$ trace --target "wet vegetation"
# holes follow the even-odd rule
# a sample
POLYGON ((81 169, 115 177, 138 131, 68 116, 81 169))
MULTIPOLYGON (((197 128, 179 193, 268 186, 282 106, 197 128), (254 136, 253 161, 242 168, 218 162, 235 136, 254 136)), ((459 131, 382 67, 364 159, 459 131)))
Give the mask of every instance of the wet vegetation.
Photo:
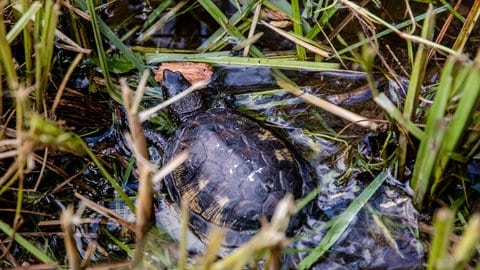
POLYGON ((317 269, 479 269, 480 109, 479 1, 347 1, 281 1, 92 1, 19 1, 1 1, 0 32, 0 207, 0 269, 108 268, 189 269, 241 269, 245 267, 317 269), (277 207, 274 216, 245 244, 233 250, 222 249, 222 230, 212 230, 206 245, 191 240, 187 205, 172 203, 162 184, 163 178, 188 157, 180 155, 169 161, 162 160, 162 142, 177 129, 166 108, 171 100, 163 101, 158 67, 173 62, 207 63, 212 69, 213 79, 194 83, 190 91, 199 91, 211 107, 229 106, 280 134, 308 161, 318 181, 316 189, 304 199, 295 202, 288 196, 277 207), (290 217, 310 201, 321 211, 309 214, 294 233, 285 233, 290 217))

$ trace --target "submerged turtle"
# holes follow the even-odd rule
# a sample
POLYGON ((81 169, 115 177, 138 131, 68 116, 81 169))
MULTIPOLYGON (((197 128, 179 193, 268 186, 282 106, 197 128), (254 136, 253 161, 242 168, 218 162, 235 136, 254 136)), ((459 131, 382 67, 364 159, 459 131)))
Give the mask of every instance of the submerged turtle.
MULTIPOLYGON (((188 203, 190 215, 190 228, 201 240, 205 240, 210 227, 214 225, 225 229, 227 233, 224 242, 224 247, 236 247, 251 238, 259 228, 262 216, 269 220, 272 216, 277 204, 287 193, 291 193, 296 199, 301 198, 308 194, 314 185, 310 168, 285 140, 255 121, 230 109, 220 108, 205 110, 198 92, 194 92, 169 107, 170 113, 179 126, 177 131, 168 140, 164 155, 164 163, 184 150, 189 151, 189 158, 165 178, 165 184, 171 198, 179 204, 183 197, 188 203)), ((162 83, 167 98, 177 94, 191 86, 180 73, 165 70, 162 83)), ((302 215, 297 215, 292 219, 289 229, 294 228, 300 221, 302 215)))

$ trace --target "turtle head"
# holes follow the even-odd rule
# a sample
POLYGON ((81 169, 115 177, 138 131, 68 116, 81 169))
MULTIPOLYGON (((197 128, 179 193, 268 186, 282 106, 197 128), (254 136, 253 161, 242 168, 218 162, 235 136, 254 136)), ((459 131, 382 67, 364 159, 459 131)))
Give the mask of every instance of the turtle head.
MULTIPOLYGON (((203 106, 200 94, 197 92, 193 92, 169 106, 169 110, 171 115, 176 122, 184 122, 199 111, 203 110, 203 106)), ((180 93, 190 87, 191 85, 184 77, 179 71, 175 72, 165 69, 163 73, 163 79, 162 83, 164 92, 164 98, 167 99, 172 97, 180 93)))

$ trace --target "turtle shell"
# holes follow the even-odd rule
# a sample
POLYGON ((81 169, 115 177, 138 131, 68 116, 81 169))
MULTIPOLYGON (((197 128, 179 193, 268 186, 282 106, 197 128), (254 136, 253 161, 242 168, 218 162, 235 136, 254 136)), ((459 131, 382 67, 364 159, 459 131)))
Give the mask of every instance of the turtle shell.
POLYGON ((273 132, 247 117, 229 109, 213 109, 198 112, 187 120, 183 124, 169 140, 165 153, 165 162, 181 152, 187 150, 190 158, 166 177, 166 186, 171 197, 179 203, 183 197, 187 202, 190 210, 190 224, 193 230, 201 239, 205 239, 211 225, 225 228, 227 232, 225 246, 237 246, 249 239, 260 226, 260 222, 263 217, 270 220, 277 204, 289 192, 296 198, 304 197, 311 189, 312 177, 304 161, 290 148, 289 144, 273 132))

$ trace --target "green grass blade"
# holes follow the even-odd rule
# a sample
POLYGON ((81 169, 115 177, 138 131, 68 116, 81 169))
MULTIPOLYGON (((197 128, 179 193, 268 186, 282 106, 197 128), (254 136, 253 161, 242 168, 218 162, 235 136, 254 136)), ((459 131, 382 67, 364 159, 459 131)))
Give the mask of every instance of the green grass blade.
POLYGON ((454 150, 463 135, 466 128, 473 114, 472 113, 476 105, 480 95, 480 71, 480 58, 477 57, 475 64, 471 67, 463 67, 469 71, 469 73, 462 88, 461 98, 456 109, 454 114, 446 131, 446 139, 442 144, 442 151, 439 158, 439 162, 435 172, 435 178, 440 178, 440 177, 450 158, 450 155, 454 150))
MULTIPOLYGON (((290 3, 292 3, 292 16, 291 16, 293 23, 293 27, 294 33, 300 37, 303 37, 303 31, 301 22, 300 5, 298 0, 294 0, 290 3)), ((297 55, 297 59, 303 62, 306 58, 306 53, 305 48, 297 44, 296 47, 297 55)))
POLYGON ((476 0, 470 10, 465 22, 463 23, 462 28, 459 33, 452 48, 454 50, 462 51, 464 48, 474 28, 477 24, 478 17, 480 16, 480 2, 477 1, 476 0))
POLYGON ((10 30, 6 36, 7 41, 10 43, 24 30, 28 23, 34 19, 36 13, 41 9, 42 5, 40 2, 37 1, 32 3, 30 7, 14 25, 10 30))
MULTIPOLYGON (((424 44, 419 44, 412 71, 409 84, 406 98, 404 108, 404 114, 406 119, 412 119, 413 114, 416 108, 418 101, 418 97, 422 86, 423 80, 428 62, 427 63, 428 49, 424 44)), ((426 13, 426 19, 424 22, 422 29, 421 37, 425 39, 431 40, 433 38, 435 23, 435 16, 433 15, 432 6, 430 6, 426 13)))
POLYGON ((216 21, 227 33, 232 34, 236 32, 236 28, 229 22, 229 18, 225 16, 225 15, 216 5, 213 1, 209 0, 198 0, 198 1, 203 7, 216 21))
MULTIPOLYGON (((230 24, 228 19, 223 13, 212 1, 208 0, 199 0, 198 2, 208 11, 212 18, 216 20, 218 24, 220 24, 228 34, 242 41, 246 39, 240 30, 231 24, 230 24)), ((264 57, 260 50, 258 50, 255 46, 251 46, 250 53, 255 57, 264 57)), ((272 72, 275 74, 275 71, 272 72)))
POLYGON ((314 62, 298 61, 287 59, 243 57, 237 57, 221 56, 222 55, 226 55, 226 53, 206 54, 180 54, 158 53, 148 53, 144 55, 149 64, 167 61, 185 61, 209 63, 219 65, 230 65, 251 66, 266 67, 284 69, 302 70, 323 71, 329 71, 344 72, 344 70, 340 70, 337 63, 314 62), (214 56, 219 54, 220 56, 214 56))
POLYGON ((54 260, 50 258, 50 257, 40 250, 26 239, 19 234, 18 233, 14 233, 14 230, 7 224, 0 220, 0 230, 1 230, 6 234, 11 237, 13 236, 13 239, 20 245, 33 255, 42 262, 45 263, 50 263, 54 262, 54 260))
POLYGON ((11 48, 6 36, 7 35, 6 30, 3 11, 4 9, 2 5, 0 5, 0 63, 3 65, 2 72, 5 72, 7 84, 11 91, 16 91, 18 87, 18 78, 16 73, 15 64, 12 60, 13 58, 11 48))
POLYGON ((107 63, 107 59, 105 51, 103 47, 102 37, 100 33, 100 29, 98 21, 99 19, 96 14, 94 5, 93 0, 86 0, 86 4, 90 18, 91 23, 96 46, 96 51, 98 56, 101 69, 104 76, 105 81, 107 90, 111 96, 115 98, 117 101, 121 101, 120 96, 114 89, 113 84, 109 75, 109 71, 107 63))
POLYGON ((477 213, 470 217, 467 227, 462 234, 461 240, 455 247, 453 253, 453 257, 455 265, 457 270, 465 269, 468 263, 476 251, 477 246, 480 240, 480 215, 477 213))
MULTIPOLYGON (((210 51, 214 51, 221 50, 227 43, 221 40, 225 35, 227 33, 224 28, 221 27, 216 31, 196 49, 203 52, 210 51)), ((258 2, 258 0, 250 0, 248 3, 242 6, 242 10, 237 11, 230 19, 229 17, 229 24, 236 25, 250 13, 258 2)), ((248 22, 243 25, 236 27, 242 32, 249 28, 251 23, 248 22)))
POLYGON ((36 99, 35 99, 37 110, 42 111, 46 96, 47 87, 48 87, 53 57, 55 31, 57 24, 60 6, 52 1, 45 1, 41 14, 37 15, 37 20, 41 19, 42 20, 40 40, 35 41, 40 44, 35 45, 36 51, 36 60, 35 67, 36 71, 35 75, 36 99))
MULTIPOLYGON (((412 120, 417 108, 419 97, 428 63, 427 58, 430 50, 423 44, 419 44, 416 54, 411 74, 406 97, 404 104, 404 108, 403 112, 405 119, 412 120)), ((407 134, 401 132, 398 145, 398 162, 400 170, 400 177, 404 177, 404 170, 406 163, 408 148, 407 143, 408 141, 407 134)), ((432 40, 435 26, 435 17, 433 14, 432 6, 429 7, 426 13, 427 16, 422 27, 421 37, 428 40, 432 40)), ((411 45, 411 42, 407 43, 411 45)))
POLYGON ((175 2, 172 0, 168 0, 164 1, 150 13, 148 17, 143 26, 143 29, 145 29, 151 26, 158 17, 160 17, 160 16, 164 10, 170 6, 170 5, 175 2))
POLYGON ((446 7, 448 8, 449 12, 453 14, 459 21, 463 23, 465 22, 465 18, 456 10, 445 0, 440 0, 440 4, 441 3, 446 7))
POLYGON ((327 251, 335 244, 358 213, 364 206, 366 203, 390 175, 387 170, 383 170, 370 184, 345 210, 338 218, 334 220, 329 230, 318 246, 304 259, 299 264, 299 269, 308 269, 327 251))
POLYGON ((148 28, 143 30, 140 34, 136 39, 139 43, 143 43, 165 26, 170 19, 175 17, 178 12, 179 14, 179 12, 183 6, 187 4, 188 1, 180 1, 159 19, 158 21, 148 28))
POLYGON ((423 205, 422 205, 426 192, 430 188, 432 175, 435 163, 438 156, 438 152, 444 135, 444 115, 448 104, 448 100, 450 96, 450 92, 453 79, 453 73, 455 66, 455 62, 454 58, 449 58, 443 69, 440 81, 432 107, 428 111, 427 120, 425 130, 425 137, 421 140, 413 172, 411 185, 415 192, 414 202, 417 208, 422 209, 423 205))
MULTIPOLYGON (((454 215, 451 210, 447 208, 444 208, 437 211, 435 215, 433 224, 435 229, 435 233, 432 241, 430 253, 428 258, 427 269, 428 270, 438 269, 437 263, 441 261, 443 265, 448 262, 444 260, 446 259, 448 254, 448 249, 454 221, 455 220, 454 215)), ((440 268, 443 269, 449 269, 448 267, 446 268, 440 268)))
POLYGON ((406 119, 402 113, 397 107, 384 93, 380 93, 379 95, 373 98, 373 99, 381 108, 387 112, 390 117, 391 117, 415 137, 420 140, 425 137, 425 133, 418 127, 412 122, 408 119, 406 119))

